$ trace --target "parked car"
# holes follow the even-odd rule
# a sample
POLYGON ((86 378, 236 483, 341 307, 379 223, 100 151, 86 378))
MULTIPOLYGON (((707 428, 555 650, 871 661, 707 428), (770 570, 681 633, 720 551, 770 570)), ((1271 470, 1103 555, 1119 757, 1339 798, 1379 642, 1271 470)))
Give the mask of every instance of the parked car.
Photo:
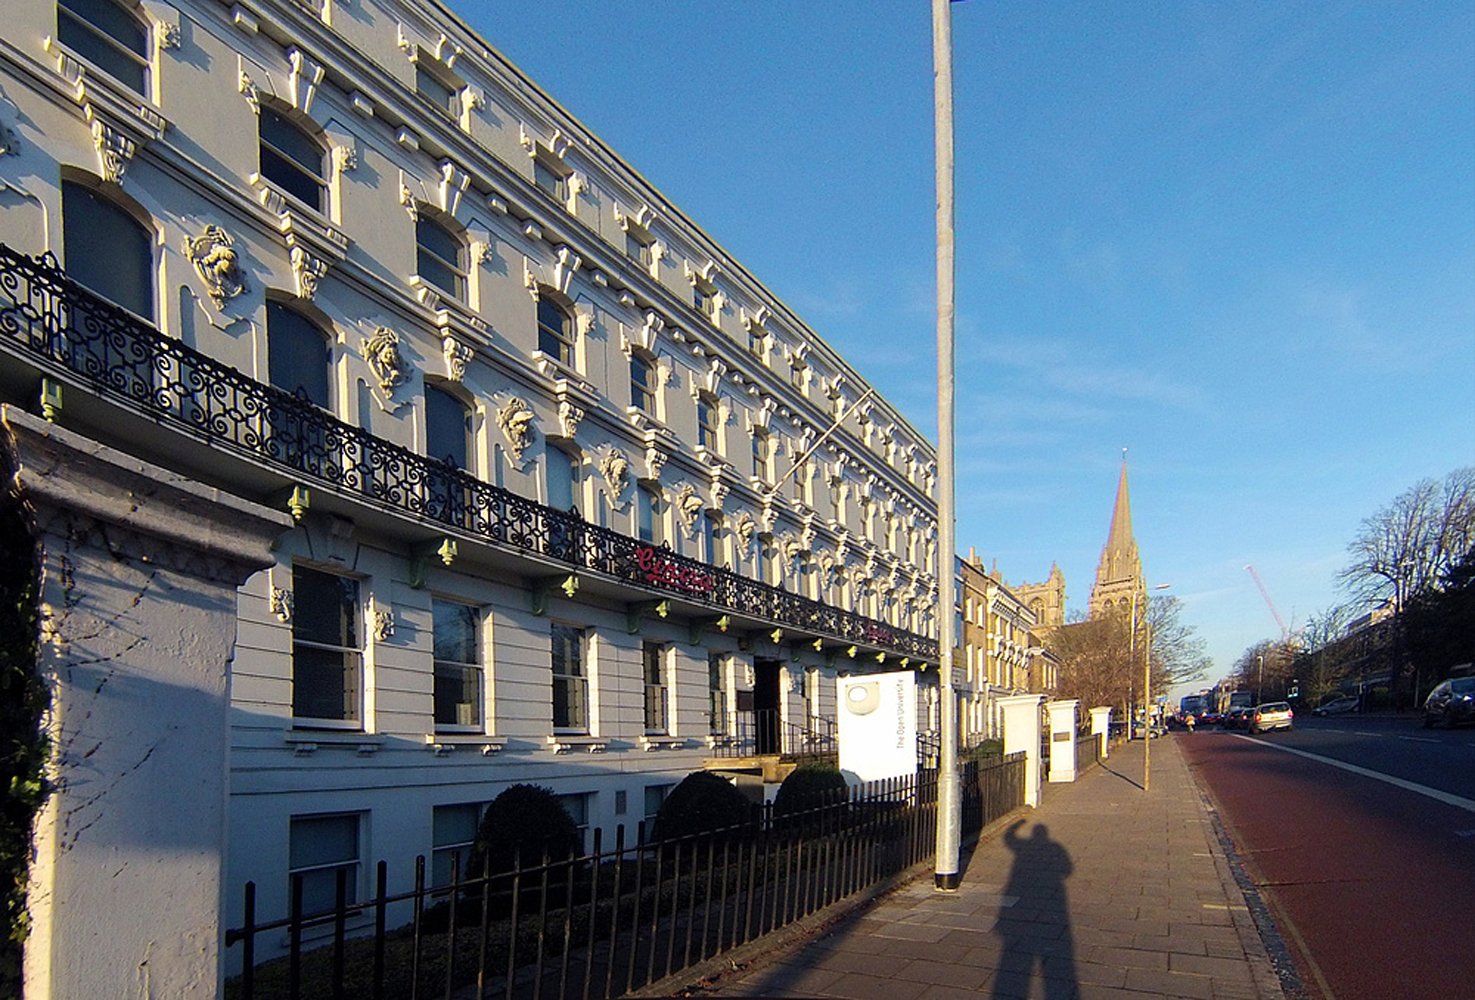
POLYGON ((1360 702, 1356 696, 1342 696, 1323 703, 1312 711, 1315 716, 1324 716, 1344 713, 1354 711, 1360 702))
POLYGON ((1475 720, 1475 676, 1449 678, 1434 688, 1426 700, 1424 707, 1424 725, 1428 727, 1440 722, 1450 727, 1475 720))
POLYGON ((1222 723, 1222 716, 1219 712, 1209 711, 1199 715, 1198 724, 1205 727, 1222 723))
POLYGON ((1273 702, 1256 706, 1252 711, 1248 727, 1250 734, 1256 734, 1276 729, 1292 730, 1294 713, 1290 705, 1285 702, 1273 702))

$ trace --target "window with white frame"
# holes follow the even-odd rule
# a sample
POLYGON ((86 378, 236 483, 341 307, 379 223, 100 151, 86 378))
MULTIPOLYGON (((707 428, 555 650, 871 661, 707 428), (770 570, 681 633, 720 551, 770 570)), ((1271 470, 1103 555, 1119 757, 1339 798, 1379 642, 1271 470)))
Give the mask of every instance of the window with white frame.
POLYGON ((752 446, 751 450, 752 466, 752 476, 763 482, 771 482, 772 472, 772 440, 767 430, 760 428, 754 428, 752 432, 752 446))
POLYGON ((657 386, 657 375, 654 364, 648 359, 638 354, 632 354, 630 361, 630 397, 632 406, 653 417, 657 416, 657 407, 655 391, 657 386))
POLYGON ((470 413, 465 403, 451 392, 427 382, 425 386, 426 428, 426 457, 449 463, 459 469, 470 470, 471 444, 471 422, 470 413))
POLYGON ((437 731, 483 731, 484 675, 482 660, 481 614, 476 607, 455 601, 432 599, 432 618, 434 675, 434 721, 437 731))
POLYGON ((567 367, 574 367, 575 326, 573 317, 567 309, 545 294, 540 295, 537 306, 538 350, 567 367))
POLYGON ((664 540, 664 505, 661 495, 655 487, 641 486, 636 491, 637 538, 652 545, 660 545, 664 540))
POLYGON ((70 277, 105 299, 152 323, 155 316, 155 296, 153 243, 150 231, 118 204, 93 187, 70 180, 62 180, 62 222, 66 269, 70 277))
POLYGON ((261 176, 289 195, 320 212, 325 211, 327 186, 324 148, 316 138, 283 113, 263 104, 259 114, 259 169, 261 176))
POLYGON ((701 519, 704 555, 706 561, 715 566, 724 564, 723 538, 722 527, 718 517, 706 513, 701 519))
POLYGON ((586 636, 584 630, 554 621, 551 625, 552 714, 554 731, 560 733, 589 733, 589 685, 586 659, 586 636))
POLYGON ((720 455, 720 408, 716 399, 704 392, 697 397, 697 446, 720 455))
POLYGON ((571 172, 553 154, 539 150, 533 161, 535 185, 546 193, 562 206, 567 207, 570 197, 569 179, 571 172))
POLYGON ((268 379, 271 385, 325 409, 331 409, 331 349, 328 337, 317 325, 298 312, 274 300, 267 300, 266 309, 268 379))
POLYGON ((694 287, 694 307, 710 321, 714 323, 718 322, 720 304, 717 291, 713 286, 699 282, 694 287))
POLYGON ((293 569, 292 660, 292 689, 293 715, 299 724, 337 728, 362 728, 363 664, 358 580, 302 566, 293 569))
POLYGON ((344 904, 351 905, 357 901, 361 864, 360 843, 361 813, 293 816, 289 821, 289 900, 296 881, 301 880, 301 915, 310 916, 333 911, 336 905, 339 874, 344 875, 344 904))
POLYGON ((467 288, 467 249, 461 236, 422 210, 416 221, 417 277, 455 300, 465 301, 467 288))
POLYGON ((146 95, 149 65, 149 28, 134 11, 115 0, 59 0, 57 7, 57 40, 96 68, 100 69, 140 95, 146 95))
POLYGON ((460 114, 460 92, 462 85, 449 70, 423 56, 416 59, 416 93, 440 110, 457 119, 460 114))
POLYGON ((665 734, 669 732, 669 710, 666 668, 667 651, 664 645, 658 642, 644 641, 642 647, 645 730, 647 734, 665 734))
POLYGON ((642 266, 643 270, 649 272, 655 264, 654 240, 647 234, 631 226, 626 229, 626 250, 628 255, 642 266))
POLYGON ((728 730, 726 685, 725 680, 725 655, 719 652, 708 651, 709 706, 708 710, 709 722, 709 733, 716 735, 726 734, 728 730))
POLYGON ((485 807, 483 803, 467 803, 432 807, 432 836, 431 887, 450 885, 453 866, 455 862, 462 882, 468 878, 473 849, 478 829, 485 807))
POLYGON ((547 500, 548 506, 565 511, 578 507, 578 461, 570 453, 551 443, 545 447, 545 473, 547 481, 547 500))

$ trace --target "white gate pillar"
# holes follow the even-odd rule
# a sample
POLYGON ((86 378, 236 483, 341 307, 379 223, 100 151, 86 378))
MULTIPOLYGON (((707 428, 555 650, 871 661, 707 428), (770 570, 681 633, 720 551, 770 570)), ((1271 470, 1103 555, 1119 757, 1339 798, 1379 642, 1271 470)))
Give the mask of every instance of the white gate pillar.
POLYGON ((1004 751, 1006 755, 1018 752, 1026 753, 1025 786, 1025 805, 1032 807, 1039 805, 1041 786, 1041 718, 1040 707, 1043 701, 1043 695, 1024 695, 997 699, 997 704, 1003 717, 1004 751))
POLYGON ((1108 707, 1097 707, 1090 709, 1092 727, 1091 732, 1099 738, 1099 755, 1102 760, 1107 759, 1109 748, 1109 728, 1112 709, 1108 707))
POLYGON ((1077 775, 1077 732, 1076 711, 1079 705, 1079 700, 1049 702, 1046 707, 1049 716, 1051 747, 1051 754, 1048 780, 1053 783, 1073 782, 1077 775))
POLYGON ((269 545, 292 525, 291 518, 145 463, 7 405, 0 408, 0 443, 33 523, 41 567, 41 630, 37 668, 52 701, 44 723, 53 746, 49 775, 56 788, 35 821, 28 905, 33 927, 25 946, 26 996, 35 1000, 130 995, 213 1000, 220 992, 222 876, 225 868, 229 730, 228 675, 236 637, 237 589, 251 573, 274 562, 269 545))

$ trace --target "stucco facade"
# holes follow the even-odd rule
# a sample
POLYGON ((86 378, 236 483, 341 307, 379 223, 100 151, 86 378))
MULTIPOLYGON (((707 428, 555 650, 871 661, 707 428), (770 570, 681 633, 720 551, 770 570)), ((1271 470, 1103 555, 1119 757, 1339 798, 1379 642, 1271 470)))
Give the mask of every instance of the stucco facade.
POLYGON ((403 889, 419 853, 439 864, 464 846, 467 819, 508 784, 533 781, 560 793, 588 829, 640 822, 668 787, 710 759, 741 711, 768 708, 795 722, 833 716, 836 675, 936 663, 934 448, 807 325, 557 103, 439 4, 390 0, 253 0, 241 3, 99 0, 125 29, 87 23, 83 4, 19 0, 0 25, 0 239, 64 326, 86 312, 107 337, 37 335, 37 323, 0 340, 0 399, 46 414, 60 426, 230 499, 291 515, 269 558, 237 591, 229 660, 221 908, 229 925, 254 880, 259 914, 285 914, 289 872, 347 869, 361 892, 380 858, 403 889), (46 267, 53 262, 81 285, 75 291, 46 267))

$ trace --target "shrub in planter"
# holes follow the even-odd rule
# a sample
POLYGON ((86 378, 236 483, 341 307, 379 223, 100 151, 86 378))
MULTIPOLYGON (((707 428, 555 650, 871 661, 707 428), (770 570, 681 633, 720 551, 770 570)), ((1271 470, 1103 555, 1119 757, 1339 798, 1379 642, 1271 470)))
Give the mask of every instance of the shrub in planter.
POLYGON ((752 814, 752 807, 748 800, 731 782, 712 772, 698 771, 690 774, 669 793, 657 816, 651 840, 670 840, 695 834, 737 826, 748 821, 752 814))
POLYGON ((836 767, 826 764, 804 764, 792 771, 781 784, 773 803, 774 814, 779 817, 788 817, 842 801, 847 785, 843 775, 836 767))

